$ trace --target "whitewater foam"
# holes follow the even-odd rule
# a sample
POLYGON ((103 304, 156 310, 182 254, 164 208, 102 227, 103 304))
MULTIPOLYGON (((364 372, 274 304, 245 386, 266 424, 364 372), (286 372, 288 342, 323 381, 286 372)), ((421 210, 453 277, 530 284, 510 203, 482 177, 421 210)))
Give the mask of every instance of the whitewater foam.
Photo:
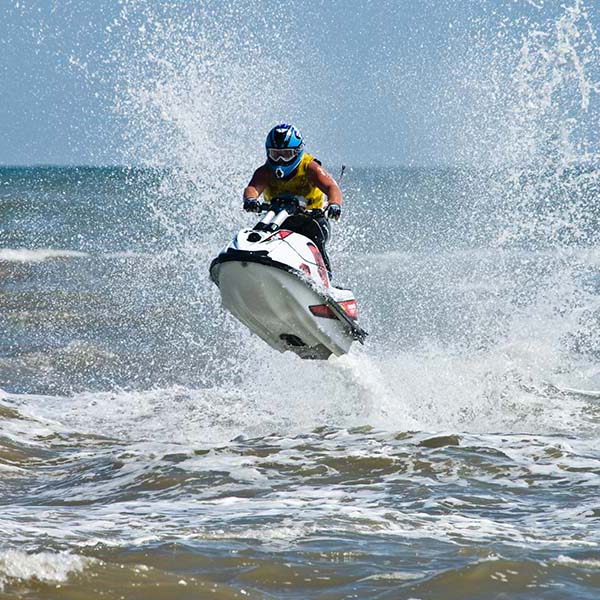
POLYGON ((38 263, 51 260, 89 258, 120 259, 157 259, 170 257, 171 253, 156 253, 129 251, 98 253, 98 251, 93 253, 66 249, 42 248, 31 249, 17 248, 0 248, 0 262, 29 263, 38 263))
POLYGON ((74 258, 85 258, 90 255, 85 252, 61 249, 16 249, 4 248, 0 250, 0 261, 11 262, 34 263, 53 259, 74 258))
POLYGON ((69 552, 63 552, 55 553, 49 552, 27 553, 20 550, 9 549, 0 552, 0 591, 3 591, 7 584, 19 581, 35 580, 46 583, 54 583, 65 582, 74 574, 82 571, 89 565, 97 561, 89 558, 76 555, 69 552))

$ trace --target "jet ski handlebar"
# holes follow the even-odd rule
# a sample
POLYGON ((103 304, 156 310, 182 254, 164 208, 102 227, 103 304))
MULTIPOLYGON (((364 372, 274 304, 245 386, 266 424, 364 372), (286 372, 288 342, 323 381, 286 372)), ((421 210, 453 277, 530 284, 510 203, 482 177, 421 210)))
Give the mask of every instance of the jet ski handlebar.
POLYGON ((255 225, 254 230, 261 231, 268 231, 273 232, 280 228, 283 223, 288 217, 305 211, 306 207, 306 200, 300 196, 289 196, 287 197, 277 197, 272 199, 270 203, 262 203, 260 206, 261 210, 266 211, 266 215, 262 218, 260 222, 255 225))
POLYGON ((283 196, 274 198, 268 203, 264 202, 260 205, 262 210, 271 211, 275 212, 276 214, 284 210, 290 215, 305 211, 307 206, 305 198, 302 196, 283 196))

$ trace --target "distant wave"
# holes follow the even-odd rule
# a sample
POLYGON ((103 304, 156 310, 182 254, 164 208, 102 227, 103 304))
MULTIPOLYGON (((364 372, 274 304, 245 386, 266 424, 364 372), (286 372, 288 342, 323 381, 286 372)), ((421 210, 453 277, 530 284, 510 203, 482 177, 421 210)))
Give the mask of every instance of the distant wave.
POLYGON ((9 262, 42 262, 49 259, 66 258, 80 258, 89 256, 89 254, 84 252, 61 249, 0 249, 0 261, 9 262))
MULTIPOLYGON (((98 255, 85 252, 63 249, 51 249, 47 248, 37 249, 15 249, 5 248, 0 250, 0 262, 36 263, 54 259, 77 258, 84 258, 93 257, 98 255)), ((99 255, 107 258, 134 258, 155 256, 149 253, 139 253, 131 251, 120 251, 122 252, 102 253, 99 255)))

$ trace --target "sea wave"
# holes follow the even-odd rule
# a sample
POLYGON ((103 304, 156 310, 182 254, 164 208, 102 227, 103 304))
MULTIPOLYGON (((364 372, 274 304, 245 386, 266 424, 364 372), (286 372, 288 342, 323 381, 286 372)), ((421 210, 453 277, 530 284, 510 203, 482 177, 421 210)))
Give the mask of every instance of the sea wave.
POLYGON ((24 248, 4 248, 0 250, 0 262, 29 263, 37 263, 50 260, 63 259, 93 258, 98 257, 110 259, 130 259, 155 257, 160 255, 151 253, 130 251, 128 250, 116 252, 93 253, 76 250, 47 248, 26 249, 24 248))
POLYGON ((52 582, 57 583, 66 581, 71 574, 83 571, 88 565, 97 561, 93 559, 66 552, 50 552, 28 553, 18 550, 11 549, 0 552, 0 591, 3 591, 6 585, 15 581, 26 581, 34 579, 38 581, 47 583, 52 582))
POLYGON ((84 258, 89 256, 87 252, 63 249, 54 249, 48 248, 32 249, 16 248, 18 249, 5 248, 0 250, 0 262, 8 262, 35 263, 53 259, 76 258, 84 258))

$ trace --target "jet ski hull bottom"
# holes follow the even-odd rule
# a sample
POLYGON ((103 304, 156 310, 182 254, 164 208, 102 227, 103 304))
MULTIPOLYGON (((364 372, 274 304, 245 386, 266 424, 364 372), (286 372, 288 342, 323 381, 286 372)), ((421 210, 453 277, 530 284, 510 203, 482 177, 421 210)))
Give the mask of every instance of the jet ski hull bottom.
POLYGON ((281 352, 291 351, 306 359, 326 359, 332 354, 339 356, 348 352, 354 338, 347 322, 337 318, 325 318, 314 315, 309 307, 324 304, 324 298, 298 275, 274 264, 269 265, 250 261, 231 260, 212 264, 211 273, 220 290, 223 304, 234 316, 271 346, 281 352))

